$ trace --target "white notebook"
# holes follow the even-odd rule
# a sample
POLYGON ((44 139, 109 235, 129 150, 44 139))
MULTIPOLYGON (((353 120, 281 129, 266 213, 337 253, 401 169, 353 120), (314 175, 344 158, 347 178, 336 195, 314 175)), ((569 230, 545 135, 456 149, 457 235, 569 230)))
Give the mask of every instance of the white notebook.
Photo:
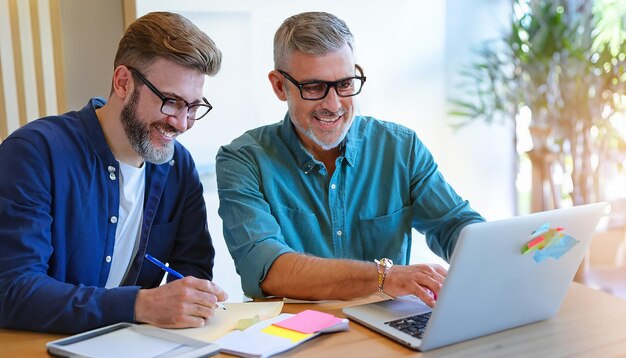
POLYGON ((240 331, 239 330, 233 331, 214 342, 219 346, 222 353, 226 353, 244 357, 254 357, 265 358, 288 350, 314 338, 323 333, 329 333, 349 330, 348 329, 349 320, 345 319, 341 319, 339 323, 316 332, 307 334, 291 331, 288 337, 282 337, 264 332, 273 324, 283 321, 296 315, 285 313, 278 316, 255 324, 247 329, 240 331))

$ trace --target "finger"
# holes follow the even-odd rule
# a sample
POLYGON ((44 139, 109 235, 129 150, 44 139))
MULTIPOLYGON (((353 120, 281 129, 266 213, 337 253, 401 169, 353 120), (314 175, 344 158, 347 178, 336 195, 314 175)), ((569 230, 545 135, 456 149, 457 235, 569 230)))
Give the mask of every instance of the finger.
POLYGON ((185 312, 182 318, 176 323, 176 328, 193 327, 201 327, 207 324, 209 319, 214 315, 214 309, 200 305, 191 304, 187 304, 185 308, 185 312))
POLYGON ((195 318, 194 320, 196 324, 195 323, 195 327, 202 327, 206 325, 206 319, 203 317, 193 317, 195 318))
POLYGON ((183 281, 188 286, 200 291, 207 292, 212 292, 212 286, 211 281, 204 279, 196 278, 191 276, 188 276, 178 281, 183 281))
POLYGON ((202 279, 193 278, 193 281, 190 281, 190 284, 196 289, 212 295, 216 296, 218 301, 223 301, 227 299, 227 294, 217 285, 211 281, 202 279))
POLYGON ((431 277, 441 285, 445 280, 446 276, 445 274, 443 275, 437 271, 435 271, 435 273, 431 277))
POLYGON ((194 310, 194 315, 202 318, 207 319, 214 316, 215 308, 213 307, 209 307, 205 306, 197 305, 194 310))
POLYGON ((217 297, 213 294, 202 291, 196 291, 196 292, 190 302, 198 306, 203 307, 209 309, 213 309, 217 307, 217 303, 218 301, 217 297))
POLYGON ((423 265, 419 265, 418 267, 419 271, 438 281, 442 282, 445 277, 445 272, 443 276, 440 271, 437 267, 439 265, 431 264, 425 264, 423 265))
POLYGON ((212 308, 222 308, 217 302, 222 302, 226 300, 228 296, 220 287, 215 284, 211 282, 212 287, 210 292, 202 292, 203 297, 201 303, 207 305, 212 308))
POLYGON ((211 281, 211 283, 213 286, 213 292, 216 297, 218 302, 222 302, 228 299, 228 294, 218 286, 218 285, 211 281))
POLYGON ((443 277, 437 273, 430 272, 431 276, 426 272, 422 272, 420 277, 415 282, 424 289, 431 291, 438 294, 442 286, 443 281, 443 277))
POLYGON ((430 265, 426 264, 421 264, 413 266, 414 271, 416 274, 424 276, 429 277, 436 280, 436 279, 441 277, 441 276, 435 269, 435 268, 430 265))
POLYGON ((211 309, 212 310, 221 309, 219 310, 223 309, 223 305, 222 307, 218 302, 220 301, 218 297, 214 295, 211 295, 209 298, 209 302, 210 302, 209 306, 211 309))
MULTIPOLYGON (((422 273, 433 280, 438 283, 435 287, 440 287, 443 283, 445 279, 445 275, 442 275, 436 268, 436 267, 428 265, 428 268, 423 270, 422 273)), ((433 287, 431 286, 429 285, 429 287, 433 287)))
POLYGON ((417 285, 415 289, 414 294, 419 298, 427 305, 432 308, 435 304, 436 302, 433 294, 431 294, 432 291, 420 285, 417 285))
POLYGON ((431 267, 438 273, 445 278, 446 277, 448 272, 445 268, 440 265, 436 264, 433 264, 431 267))
POLYGON ((166 315, 162 321, 157 324, 157 326, 167 328, 177 328, 200 327, 204 326, 206 324, 205 320, 208 315, 203 311, 196 308, 195 305, 189 304, 185 304, 183 311, 178 313, 172 312, 166 315), (165 317, 169 316, 167 319, 165 317))
POLYGON ((206 306, 211 307, 215 307, 217 302, 226 300, 228 297, 224 291, 212 282, 207 280, 194 278, 194 281, 189 282, 190 287, 193 291, 193 293, 190 297, 192 302, 206 306))
MULTIPOLYGON (((217 302, 223 301, 226 298, 224 297, 221 298, 213 294, 200 291, 197 291, 197 297, 191 302, 197 305, 212 310, 208 313, 213 316, 213 310, 218 309, 226 309, 217 302)), ((225 293, 222 294, 225 295, 225 293)))
POLYGON ((175 285, 180 281, 186 280, 181 285, 175 286, 175 290, 179 292, 175 296, 176 299, 175 304, 185 306, 181 310, 187 314, 197 314, 197 309, 193 306, 202 306, 211 309, 215 307, 217 302, 216 296, 211 293, 207 292, 206 286, 211 283, 210 281, 198 279, 191 277, 187 277, 183 279, 179 279, 167 285, 175 285))

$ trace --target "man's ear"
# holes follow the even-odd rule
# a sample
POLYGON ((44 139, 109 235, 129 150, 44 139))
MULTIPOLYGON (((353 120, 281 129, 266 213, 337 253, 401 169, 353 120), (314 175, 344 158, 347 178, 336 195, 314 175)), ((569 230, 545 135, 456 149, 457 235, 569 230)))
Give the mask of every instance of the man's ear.
POLYGON ((114 70, 113 77, 112 85, 113 89, 113 94, 115 95, 123 101, 132 94, 134 87, 134 82, 131 71, 125 65, 120 65, 114 70))
POLYGON ((268 78, 271 84, 273 90, 276 95, 281 101, 287 101, 286 89, 284 85, 283 78, 281 74, 277 70, 273 70, 268 74, 268 78))

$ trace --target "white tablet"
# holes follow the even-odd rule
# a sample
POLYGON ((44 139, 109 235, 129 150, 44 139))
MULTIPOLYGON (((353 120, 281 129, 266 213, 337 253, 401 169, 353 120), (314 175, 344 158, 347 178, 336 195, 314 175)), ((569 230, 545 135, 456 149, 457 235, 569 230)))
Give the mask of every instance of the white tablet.
POLYGON ((217 353, 220 347, 214 344, 190 338, 154 327, 127 323, 118 323, 47 343, 47 349, 50 354, 63 357, 133 357, 137 358, 198 357, 205 357, 217 353))

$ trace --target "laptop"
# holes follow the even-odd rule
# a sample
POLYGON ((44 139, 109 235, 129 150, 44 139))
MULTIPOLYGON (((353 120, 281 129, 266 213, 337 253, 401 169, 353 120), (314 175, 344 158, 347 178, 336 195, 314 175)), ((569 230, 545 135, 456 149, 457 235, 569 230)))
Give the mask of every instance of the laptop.
MULTIPOLYGON (((515 217, 503 220, 468 225, 461 232, 451 259, 450 268, 434 309, 429 308, 416 296, 401 296, 396 299, 343 308, 343 313, 349 318, 394 340, 414 350, 425 351, 519 326, 551 318, 556 314, 590 243, 593 231, 609 205, 605 203, 597 203, 515 217), (541 234, 548 226, 552 231, 546 237, 558 238, 557 234, 572 245, 568 250, 552 250, 562 252, 552 257, 538 254, 540 245, 522 254, 523 249, 544 238, 541 234)), ((553 248, 557 246, 546 244, 545 248, 553 248)))

